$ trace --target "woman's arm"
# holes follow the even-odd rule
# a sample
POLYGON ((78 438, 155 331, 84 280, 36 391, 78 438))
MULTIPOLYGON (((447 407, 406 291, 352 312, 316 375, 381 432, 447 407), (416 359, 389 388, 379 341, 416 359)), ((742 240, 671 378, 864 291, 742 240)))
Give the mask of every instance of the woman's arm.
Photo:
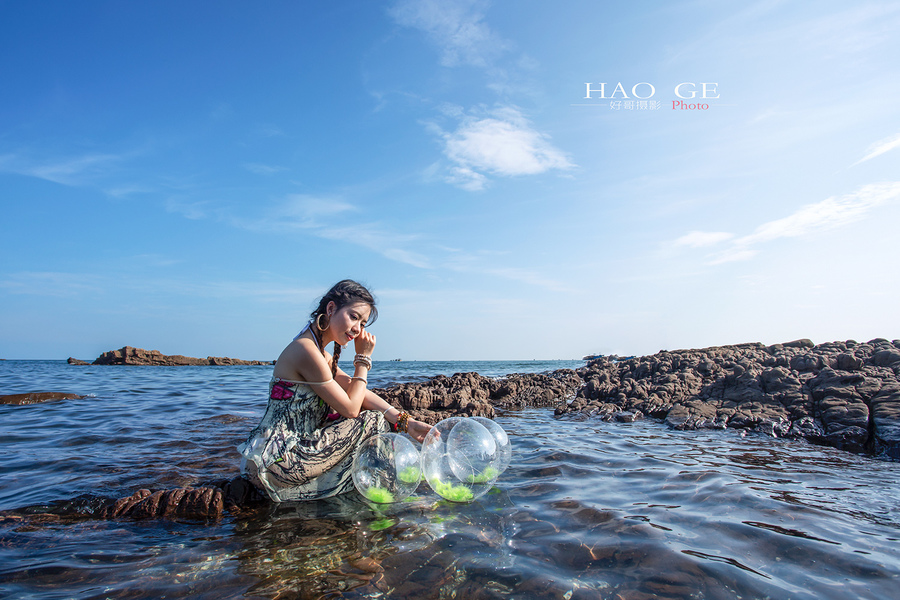
MULTIPOLYGON (((392 424, 396 424, 402 412, 406 412, 398 408, 392 406, 382 398, 370 390, 367 389, 363 403, 363 408, 369 410, 377 410, 383 413, 386 420, 392 424)), ((407 433, 416 440, 421 443, 432 426, 409 417, 406 422, 407 428, 407 433)))

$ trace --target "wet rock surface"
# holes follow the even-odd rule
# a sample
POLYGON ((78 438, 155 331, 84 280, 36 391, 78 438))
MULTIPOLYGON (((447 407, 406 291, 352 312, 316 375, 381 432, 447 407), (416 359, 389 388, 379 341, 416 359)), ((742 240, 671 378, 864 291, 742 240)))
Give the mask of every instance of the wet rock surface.
POLYGON ((4 395, 0 395, 0 404, 15 405, 25 405, 51 401, 77 399, 82 399, 84 396, 72 393, 60 392, 31 392, 27 393, 4 395))
POLYGON ((512 374, 500 379, 494 379, 475 373, 458 373, 449 377, 441 375, 422 382, 398 384, 387 388, 377 388, 373 390, 387 401, 408 411, 414 418, 433 424, 452 416, 480 416, 494 418, 495 407, 505 409, 532 407, 553 407, 562 399, 572 396, 582 383, 582 379, 571 368, 544 374, 512 374))
POLYGON ((513 374, 496 380, 473 373, 459 373, 375 390, 380 396, 410 412, 416 418, 433 424, 444 418, 459 415, 493 417, 495 410, 554 406, 556 416, 579 414, 627 423, 646 417, 660 419, 675 429, 738 428, 760 432, 775 437, 793 437, 858 453, 867 453, 900 459, 900 340, 878 339, 863 343, 851 341, 816 344, 806 339, 768 346, 758 343, 660 352, 654 355, 620 360, 614 357, 601 357, 576 370, 566 369, 540 374, 513 374))
POLYGON ((265 505, 269 502, 247 481, 240 477, 213 482, 197 487, 187 487, 157 490, 141 489, 126 497, 115 499, 88 494, 57 502, 47 506, 32 506, 16 510, 0 511, 0 524, 21 521, 35 523, 61 521, 70 522, 86 519, 124 519, 129 520, 162 519, 213 520, 221 518, 226 510, 232 513, 241 513, 265 505))
POLYGON ((584 382, 571 401, 561 401, 554 412, 558 415, 581 413, 613 421, 625 415, 658 417, 675 429, 721 428, 730 427, 759 431, 777 437, 796 437, 854 452, 866 452, 900 459, 900 340, 875 339, 863 344, 852 341, 815 344, 806 339, 768 346, 757 343, 689 350, 663 351, 654 355, 619 361, 601 358, 576 371, 584 382))

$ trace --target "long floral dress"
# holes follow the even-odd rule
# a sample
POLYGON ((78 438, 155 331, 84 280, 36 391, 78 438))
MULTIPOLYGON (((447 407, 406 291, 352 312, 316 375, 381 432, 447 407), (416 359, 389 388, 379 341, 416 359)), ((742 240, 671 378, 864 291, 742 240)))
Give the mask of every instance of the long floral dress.
POLYGON ((259 425, 251 431, 246 442, 237 447, 243 457, 241 464, 241 473, 276 502, 321 499, 344 493, 353 489, 351 468, 356 449, 366 440, 379 433, 389 430, 389 425, 380 411, 363 411, 355 420, 329 415, 331 409, 316 394, 307 383, 274 378, 270 382, 267 409, 259 425))

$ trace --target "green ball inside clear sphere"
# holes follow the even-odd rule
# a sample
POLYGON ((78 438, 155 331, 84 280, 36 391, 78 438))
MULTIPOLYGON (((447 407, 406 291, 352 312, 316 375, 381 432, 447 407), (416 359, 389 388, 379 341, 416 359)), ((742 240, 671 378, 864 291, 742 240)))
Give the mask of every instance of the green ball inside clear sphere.
POLYGON ((381 433, 363 442, 355 454, 351 469, 352 478, 357 491, 368 500, 377 503, 389 503, 403 501, 417 489, 422 477, 419 453, 412 441, 398 433, 381 433))

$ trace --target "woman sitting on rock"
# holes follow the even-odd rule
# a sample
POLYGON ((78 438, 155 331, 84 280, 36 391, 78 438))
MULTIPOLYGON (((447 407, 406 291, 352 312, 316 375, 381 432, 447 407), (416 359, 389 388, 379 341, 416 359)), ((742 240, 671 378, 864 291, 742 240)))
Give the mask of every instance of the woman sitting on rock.
POLYGON ((413 419, 367 389, 367 375, 372 366, 371 357, 376 338, 364 329, 378 317, 374 298, 366 288, 352 280, 343 280, 331 288, 321 299, 308 324, 284 350, 277 361, 269 388, 268 406, 260 424, 250 432, 248 440, 238 448, 244 457, 241 466, 241 473, 274 501, 309 500, 329 497, 352 490, 351 464, 356 450, 363 441, 379 433, 391 430, 405 432, 421 443, 431 426, 413 419), (355 346, 352 377, 337 367, 341 347, 353 341, 355 346), (334 343, 332 356, 324 349, 330 341, 334 343))

